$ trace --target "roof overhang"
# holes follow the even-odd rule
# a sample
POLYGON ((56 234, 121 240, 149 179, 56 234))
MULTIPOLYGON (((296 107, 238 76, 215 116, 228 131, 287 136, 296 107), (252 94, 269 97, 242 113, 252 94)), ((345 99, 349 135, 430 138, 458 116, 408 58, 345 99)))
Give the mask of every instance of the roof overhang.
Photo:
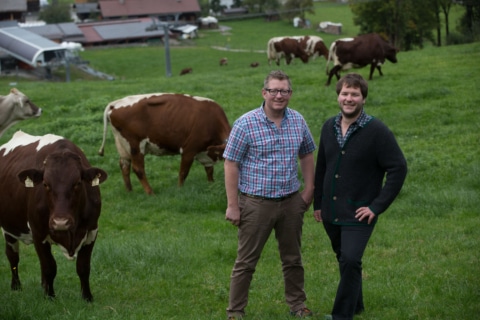
POLYGON ((34 67, 47 65, 52 62, 56 58, 65 56, 65 48, 54 42, 39 35, 19 27, 9 27, 7 28, 0 28, 0 47, 14 57, 34 67))

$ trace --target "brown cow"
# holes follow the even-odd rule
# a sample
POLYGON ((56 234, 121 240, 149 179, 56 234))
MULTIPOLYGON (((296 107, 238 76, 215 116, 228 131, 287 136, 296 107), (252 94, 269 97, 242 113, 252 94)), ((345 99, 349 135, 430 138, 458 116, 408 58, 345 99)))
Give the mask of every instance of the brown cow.
POLYGON ((181 70, 180 75, 183 75, 188 74, 193 72, 193 69, 191 68, 185 68, 181 70))
POLYGON ((324 56, 325 59, 328 59, 329 51, 327 47, 325 45, 322 38, 317 36, 308 36, 307 43, 307 48, 306 50, 310 57, 310 59, 315 60, 317 56, 324 56))
POLYGON ((0 96, 0 138, 6 130, 13 125, 18 122, 26 119, 39 117, 43 110, 39 108, 29 100, 30 99, 21 92, 14 87, 7 96, 0 96))
POLYGON ((208 181, 213 181, 213 166, 215 162, 222 159, 223 152, 231 127, 223 110, 217 103, 210 99, 181 94, 167 93, 151 93, 153 94, 135 95, 126 97, 109 103, 104 111, 104 128, 103 141, 99 151, 99 155, 103 155, 107 128, 107 123, 110 121, 120 159, 119 163, 122 173, 126 189, 131 192, 130 170, 132 165, 134 171, 147 194, 153 194, 152 189, 146 177, 144 165, 144 155, 151 154, 159 156, 181 154, 181 161, 178 180, 178 185, 182 187, 195 158, 204 166, 208 181))
POLYGON ((361 68, 371 64, 369 80, 371 80, 376 67, 379 72, 380 76, 384 76, 381 70, 381 65, 387 60, 396 63, 397 59, 396 55, 399 50, 390 44, 378 34, 372 33, 350 38, 339 39, 332 43, 329 54, 326 66, 326 70, 328 77, 326 85, 330 85, 331 79, 334 74, 339 80, 340 76, 340 72, 352 68, 361 68), (329 71, 328 67, 331 60, 335 66, 329 71))
POLYGON ((53 283, 57 272, 56 262, 51 252, 51 244, 57 244, 69 260, 77 258, 76 269, 80 279, 82 298, 91 302, 93 298, 90 288, 89 279, 91 257, 98 229, 97 223, 101 209, 101 197, 98 185, 107 179, 107 173, 101 169, 92 167, 81 150, 71 142, 59 136, 49 134, 44 136, 32 136, 18 130, 10 141, 0 147, 0 223, 6 242, 6 254, 8 258, 12 275, 11 290, 22 289, 18 273, 19 253, 19 241, 29 244, 34 244, 40 262, 41 272, 41 281, 45 294, 50 297, 55 296, 53 283))
POLYGON ((228 65, 228 58, 224 57, 225 58, 221 58, 219 62, 220 66, 227 65, 228 65))
POLYGON ((275 60, 277 66, 280 65, 280 58, 285 57, 286 64, 289 65, 293 58, 297 57, 301 59, 303 63, 307 63, 309 59, 309 54, 307 50, 307 42, 309 38, 308 36, 294 36, 290 37, 276 37, 272 38, 268 41, 267 48, 267 56, 269 65, 271 65, 271 60, 275 60))

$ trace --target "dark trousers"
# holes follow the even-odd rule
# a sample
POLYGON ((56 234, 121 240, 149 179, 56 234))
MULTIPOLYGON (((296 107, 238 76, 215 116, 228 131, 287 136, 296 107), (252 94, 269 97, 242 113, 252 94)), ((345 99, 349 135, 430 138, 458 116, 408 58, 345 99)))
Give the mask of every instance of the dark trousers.
POLYGON ((368 225, 354 226, 346 226, 336 225, 326 222, 322 223, 330 239, 333 251, 335 252, 337 260, 339 264, 340 279, 331 316, 335 320, 349 320, 353 319, 354 314, 362 312, 364 308, 362 288, 362 258, 366 247, 375 226, 368 225))

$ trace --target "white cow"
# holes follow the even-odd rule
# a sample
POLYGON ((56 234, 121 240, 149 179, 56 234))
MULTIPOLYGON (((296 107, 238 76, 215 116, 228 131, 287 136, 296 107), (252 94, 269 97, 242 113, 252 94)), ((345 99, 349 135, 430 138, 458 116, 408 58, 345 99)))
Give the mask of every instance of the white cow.
POLYGON ((0 138, 6 130, 13 125, 19 121, 31 118, 36 118, 40 116, 43 110, 39 108, 29 100, 29 98, 21 92, 14 87, 7 96, 0 96, 0 138))

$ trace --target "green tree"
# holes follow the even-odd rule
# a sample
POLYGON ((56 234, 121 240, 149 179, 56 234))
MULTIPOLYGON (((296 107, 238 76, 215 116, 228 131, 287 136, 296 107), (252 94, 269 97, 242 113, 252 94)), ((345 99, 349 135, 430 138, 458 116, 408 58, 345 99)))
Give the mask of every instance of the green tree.
POLYGON ((298 16, 299 17, 303 19, 301 20, 305 20, 305 14, 308 13, 315 14, 313 3, 313 0, 287 0, 287 1, 284 6, 284 7, 286 11, 285 16, 290 19, 298 16))
POLYGON ((214 12, 220 12, 222 11, 222 7, 220 3, 220 0, 211 0, 210 3, 210 10, 212 10, 214 12))
POLYGON ((466 11, 460 22, 459 29, 460 33, 464 34, 470 39, 466 39, 470 41, 480 40, 480 0, 465 0, 461 3, 466 7, 466 11))
POLYGON ((246 0, 242 1, 244 7, 247 7, 250 13, 264 13, 266 9, 267 10, 277 9, 281 6, 280 5, 278 0, 246 0))
POLYGON ((396 46, 405 50, 411 50, 414 46, 422 47, 425 39, 433 40, 432 35, 432 31, 437 25, 437 21, 434 8, 432 10, 432 0, 351 0, 350 5, 354 18, 354 23, 359 26, 361 33, 368 33, 375 32, 381 34, 396 46))
POLYGON ((242 2, 244 1, 240 0, 234 0, 232 6, 233 8, 237 8, 242 7, 243 3, 242 2))
POLYGON ((55 0, 53 0, 52 4, 43 8, 39 15, 39 19, 44 21, 48 24, 53 24, 57 23, 70 22, 72 21, 70 14, 70 4, 60 4, 55 0))

